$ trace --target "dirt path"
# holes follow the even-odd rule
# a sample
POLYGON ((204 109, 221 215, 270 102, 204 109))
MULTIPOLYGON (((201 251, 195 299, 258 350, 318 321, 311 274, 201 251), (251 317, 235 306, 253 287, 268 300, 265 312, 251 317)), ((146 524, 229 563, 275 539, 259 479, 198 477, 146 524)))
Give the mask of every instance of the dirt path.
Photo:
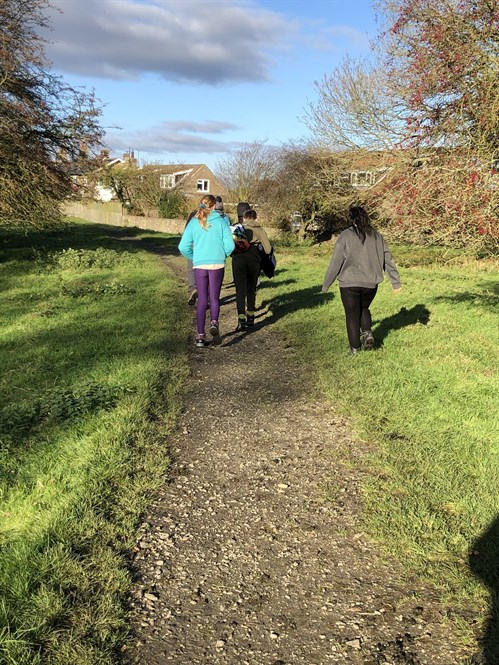
MULTIPOLYGON (((133 564, 138 578, 133 592, 133 628, 136 639, 126 653, 129 664, 300 665, 407 663, 413 665, 457 665, 465 662, 465 655, 450 632, 436 591, 405 581, 396 563, 384 559, 360 529, 360 473, 337 462, 347 448, 351 455, 364 455, 366 445, 352 439, 346 422, 335 416, 333 407, 315 393, 304 367, 299 365, 286 341, 265 323, 266 312, 258 311, 256 328, 248 333, 234 333, 236 319, 233 286, 224 284, 221 320, 222 346, 191 350, 191 377, 183 415, 169 443, 174 457, 169 478, 158 494, 140 530, 133 564)), ((184 261, 167 255, 162 259, 183 277, 184 261)))

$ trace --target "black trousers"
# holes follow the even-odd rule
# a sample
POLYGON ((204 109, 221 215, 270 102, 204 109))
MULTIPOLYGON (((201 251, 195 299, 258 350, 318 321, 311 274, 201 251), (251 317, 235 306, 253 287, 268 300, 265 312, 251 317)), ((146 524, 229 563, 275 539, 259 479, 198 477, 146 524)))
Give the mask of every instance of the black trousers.
POLYGON ((340 287, 340 294, 345 312, 347 333, 350 346, 354 348, 360 348, 360 330, 367 331, 371 331, 372 321, 371 314, 369 308, 377 292, 377 286, 373 288, 357 287, 340 287))
POLYGON ((246 314, 248 312, 254 313, 256 308, 256 295, 258 278, 260 273, 261 267, 260 257, 256 248, 252 246, 248 251, 232 255, 232 269, 234 280, 236 294, 237 316, 246 314))

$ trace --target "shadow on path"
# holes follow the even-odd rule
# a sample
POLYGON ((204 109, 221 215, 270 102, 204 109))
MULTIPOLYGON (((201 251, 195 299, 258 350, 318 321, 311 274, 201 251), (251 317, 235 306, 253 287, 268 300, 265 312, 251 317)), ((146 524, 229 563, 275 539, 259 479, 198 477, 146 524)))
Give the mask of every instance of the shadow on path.
MULTIPOLYGON (((278 295, 268 299, 262 299, 260 309, 268 308, 272 313, 265 318, 265 325, 273 322, 287 315, 296 311, 315 308, 321 306, 325 303, 331 301, 335 295, 331 293, 323 294, 317 286, 307 288, 294 290, 287 293, 278 295)), ((292 280, 286 283, 291 283, 292 280)))

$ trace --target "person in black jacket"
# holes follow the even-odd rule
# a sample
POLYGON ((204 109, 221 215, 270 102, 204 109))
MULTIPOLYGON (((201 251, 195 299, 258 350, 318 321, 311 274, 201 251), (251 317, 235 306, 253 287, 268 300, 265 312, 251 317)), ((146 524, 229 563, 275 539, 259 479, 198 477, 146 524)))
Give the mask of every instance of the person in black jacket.
MULTIPOLYGON (((236 302, 238 318, 237 330, 241 331, 253 326, 255 321, 256 300, 257 284, 261 269, 261 257, 257 245, 262 244, 264 250, 268 255, 272 250, 272 246, 264 228, 257 223, 257 212, 251 209, 243 213, 243 227, 246 247, 241 251, 237 251, 237 245, 232 257, 232 269, 236 293, 236 302)), ((233 232, 241 225, 231 226, 233 232)))
POLYGON ((339 282, 341 298, 345 312, 347 331, 351 353, 356 354, 362 349, 371 349, 376 345, 371 329, 372 324, 371 313, 369 308, 377 292, 378 284, 384 280, 383 274, 385 270, 396 293, 401 290, 400 276, 387 244, 382 235, 372 227, 367 212, 361 207, 352 207, 349 211, 349 227, 338 236, 331 261, 327 270, 322 287, 322 292, 326 292, 335 280, 339 282))
POLYGON ((238 222, 239 224, 243 224, 244 219, 244 215, 248 210, 252 210, 251 209, 250 203, 241 201, 237 205, 237 212, 238 222))

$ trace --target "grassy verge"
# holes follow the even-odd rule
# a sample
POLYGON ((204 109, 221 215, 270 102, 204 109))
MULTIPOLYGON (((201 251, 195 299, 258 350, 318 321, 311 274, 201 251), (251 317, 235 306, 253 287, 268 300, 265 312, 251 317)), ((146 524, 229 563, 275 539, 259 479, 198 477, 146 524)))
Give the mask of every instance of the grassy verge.
POLYGON ((112 664, 127 632, 124 600, 130 581, 126 563, 137 521, 168 465, 168 453, 160 434, 166 434, 179 411, 181 387, 186 374, 185 342, 189 323, 183 293, 155 256, 130 249, 116 238, 116 230, 72 222, 66 229, 51 233, 24 233, 0 229, 1 316, 0 335, 0 593, 0 661, 14 665, 112 664))
POLYGON ((375 444, 375 451, 363 460, 370 476, 365 488, 365 518, 367 531, 411 569, 446 591, 450 606, 464 608, 471 601, 482 607, 487 586, 498 594, 497 562, 499 555, 498 527, 499 499, 495 489, 499 484, 499 363, 498 359, 499 335, 497 262, 474 260, 454 252, 398 247, 391 248, 400 268, 404 288, 400 294, 394 294, 388 282, 382 284, 372 307, 377 350, 349 356, 343 309, 336 284, 326 296, 319 291, 333 249, 327 245, 310 248, 278 248, 279 271, 273 282, 265 282, 259 296, 272 312, 276 326, 288 336, 308 366, 314 368, 321 388, 337 409, 350 416, 359 436, 375 444))

